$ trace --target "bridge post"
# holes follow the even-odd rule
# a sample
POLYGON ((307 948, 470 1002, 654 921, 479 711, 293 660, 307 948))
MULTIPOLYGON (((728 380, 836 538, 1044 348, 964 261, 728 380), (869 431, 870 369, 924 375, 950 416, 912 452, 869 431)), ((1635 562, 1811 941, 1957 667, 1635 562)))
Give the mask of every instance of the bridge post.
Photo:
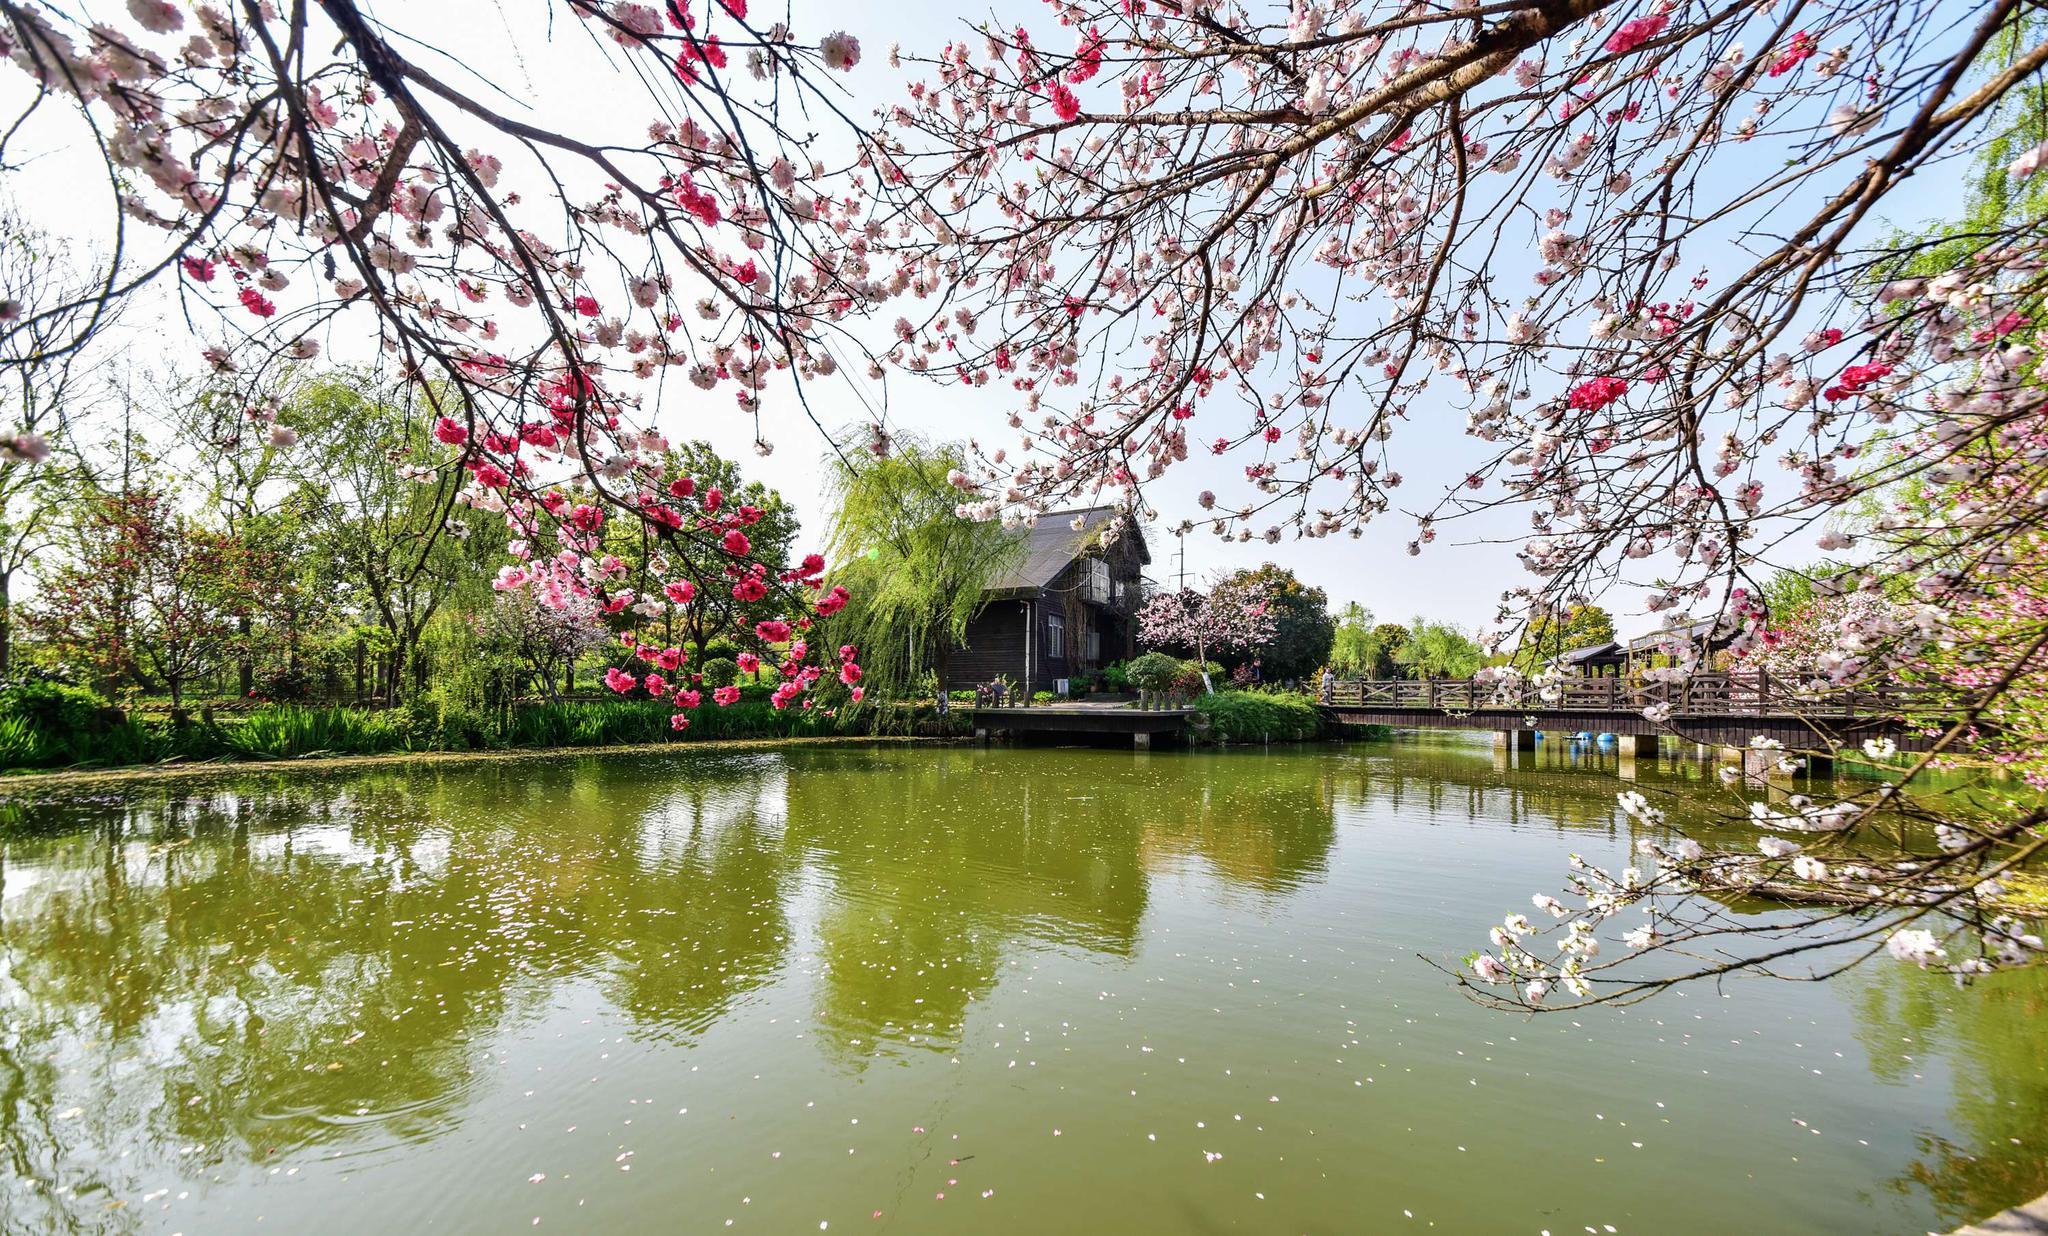
POLYGON ((1515 729, 1495 731, 1493 742, 1496 753, 1535 751, 1536 746, 1535 732, 1529 730, 1515 729))
POLYGON ((1140 731, 1132 734, 1133 750, 1138 751, 1149 751, 1151 747, 1152 734, 1140 731))
POLYGON ((1617 739, 1618 754, 1624 759, 1633 759, 1639 756, 1646 756, 1653 759, 1659 754, 1660 736, 1652 735, 1620 735, 1617 739))

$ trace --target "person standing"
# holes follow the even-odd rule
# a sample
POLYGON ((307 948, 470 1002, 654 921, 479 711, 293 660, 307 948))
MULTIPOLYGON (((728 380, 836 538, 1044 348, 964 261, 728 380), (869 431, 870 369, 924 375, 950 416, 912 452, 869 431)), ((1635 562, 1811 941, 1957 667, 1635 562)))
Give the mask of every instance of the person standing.
POLYGON ((1322 703, 1326 705, 1333 703, 1335 676, 1332 668, 1325 666, 1322 672, 1320 680, 1320 698, 1322 703))

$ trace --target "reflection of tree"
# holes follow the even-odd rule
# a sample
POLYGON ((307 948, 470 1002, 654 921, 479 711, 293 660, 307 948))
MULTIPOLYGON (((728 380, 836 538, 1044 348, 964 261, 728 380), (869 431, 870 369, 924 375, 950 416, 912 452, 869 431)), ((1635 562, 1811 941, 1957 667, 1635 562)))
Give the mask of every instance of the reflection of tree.
POLYGON ((618 929, 603 934, 612 955, 604 974, 613 1000, 645 1029, 670 1037, 699 1035, 728 1011, 737 999, 767 982, 782 962, 790 934, 782 906, 793 868, 779 841, 783 803, 781 778, 749 775, 736 781, 684 783, 639 817, 615 815, 611 835, 615 853, 641 847, 640 862, 607 864, 595 880, 589 904, 619 917, 618 929))
POLYGON ((819 926, 825 964, 819 1018, 821 1032, 851 1059, 871 1055, 878 1045, 912 1044, 945 1051, 959 1042, 969 1006, 993 990, 1000 969, 1022 944, 1045 944, 1127 956, 1134 948, 1147 899, 1147 868, 1162 853, 1199 855, 1228 884, 1281 893, 1323 870, 1335 834, 1328 786, 1300 761, 1241 756, 1135 763, 1123 757, 1074 751, 807 754, 790 780, 790 842, 813 850, 837 891, 819 926))
POLYGON ((778 782, 706 763, 716 794, 686 784, 655 804, 652 781, 595 760, 363 775, 336 782, 247 778, 207 791, 184 786, 132 794, 127 805, 65 806, 71 833, 12 839, 12 889, 0 935, 0 1156, 13 1180, 45 1182, 32 1192, 10 1183, 0 1195, 25 1230, 100 1230, 110 1224, 108 1205, 172 1160, 182 1176, 214 1164, 257 1163, 368 1125, 379 1139, 428 1137, 459 1117, 482 1039, 544 1005, 558 982, 590 973, 628 1013, 668 1033, 695 1034, 779 963, 783 947, 781 851, 762 829, 780 815, 778 782))
POLYGON ((1857 995, 1859 1033, 1873 1076, 1898 1083, 1945 1057, 1954 1092, 1949 1131, 1921 1130, 1915 1134, 1920 1156, 1889 1185, 1897 1193, 1925 1192, 1948 1227, 1970 1222, 2048 1192, 2048 1166, 2039 1149, 2040 1130, 2048 1127, 2048 1080, 2040 1065, 2040 1027, 2048 1012, 2048 990, 2020 975, 1992 977, 1959 994, 1951 980, 1905 967, 1873 967, 1858 972, 1868 983, 1857 995))
POLYGON ((1154 854, 1182 853, 1201 857, 1230 887, 1242 886, 1266 894, 1282 893, 1324 873, 1335 836, 1334 777, 1327 764, 1305 761, 1296 753, 1275 757, 1246 751, 1192 764, 1193 777, 1158 785, 1129 806, 1145 819, 1145 844, 1154 854))
POLYGON ((997 780, 975 752, 810 753, 790 780, 788 831, 791 843, 812 850, 838 893, 818 925, 825 962, 819 1022, 826 1039, 852 1056, 865 1056, 882 1040, 948 1048, 958 1041, 970 1003, 991 991, 1008 945, 1021 939, 1125 955, 1134 947, 1146 896, 1138 859, 1140 822, 1113 782, 1032 777, 1023 762, 1004 758, 1005 775, 997 780))

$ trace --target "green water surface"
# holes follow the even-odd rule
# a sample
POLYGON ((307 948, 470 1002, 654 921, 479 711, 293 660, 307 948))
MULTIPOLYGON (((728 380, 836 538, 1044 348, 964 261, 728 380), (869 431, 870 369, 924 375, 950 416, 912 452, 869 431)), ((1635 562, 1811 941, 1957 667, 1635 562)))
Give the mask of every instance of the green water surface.
MULTIPOLYGON (((1566 853, 1621 864, 1637 829, 1614 809, 1615 761, 1556 749, 1499 769, 1484 739, 1440 736, 1352 746, 1216 753, 890 747, 574 758, 230 777, 14 796, 0 812, 0 1229, 19 1232, 478 1231, 1006 1233, 1910 1233, 1949 1228, 2048 1190, 2048 987, 2038 975, 2005 976, 1969 989, 1887 962, 1826 984, 1750 980, 1680 991, 1632 1008, 1522 1018, 1473 1006, 1426 959, 1455 966, 1502 914, 1561 884, 1566 853)), ((1674 795, 1680 816, 1741 808, 1698 764, 1640 761, 1641 784, 1674 795)))

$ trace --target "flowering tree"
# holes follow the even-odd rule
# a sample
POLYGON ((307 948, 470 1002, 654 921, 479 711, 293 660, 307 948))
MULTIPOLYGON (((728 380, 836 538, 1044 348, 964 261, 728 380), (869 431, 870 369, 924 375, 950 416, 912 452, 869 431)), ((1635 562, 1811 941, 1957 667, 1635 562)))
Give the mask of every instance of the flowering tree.
POLYGON ((457 500, 504 518, 514 546, 506 587, 531 587, 543 602, 592 594, 607 615, 687 603, 702 582, 749 602, 782 595, 788 624, 804 625, 820 572, 774 571, 754 561, 737 515, 705 502, 691 478, 662 469, 666 441, 639 417, 636 384, 673 370, 706 391, 726 386, 749 415, 775 372, 828 373, 837 368, 822 331, 871 295, 862 263, 817 245, 845 224, 828 172, 776 118, 784 105, 837 110, 817 80, 858 62, 858 42, 843 34, 800 45, 783 25, 749 22, 745 0, 706 5, 563 2, 616 70, 641 74, 649 122, 638 145, 583 139, 506 115, 424 68, 404 51, 411 43, 346 0, 194 5, 145 0, 80 20, 58 5, 0 0, 0 50, 36 90, 30 109, 63 101, 106 161, 119 230, 101 276, 87 292, 0 312, 0 365, 15 363, 17 337, 57 320, 82 323, 69 347, 81 345, 103 312, 143 286, 174 280, 188 313, 214 338, 204 355, 219 375, 241 381, 252 417, 271 419, 261 393, 277 365, 318 355, 323 335, 354 326, 418 392, 435 450, 401 462, 410 472, 462 478, 457 500), (627 590, 604 563, 600 526, 612 514, 645 522, 664 544, 669 574, 652 589, 627 590), (529 209, 522 186, 561 206, 529 209), (683 327, 686 308, 706 333, 695 340, 683 327), (728 583, 726 566, 756 565, 728 583))
MULTIPOLYGON (((1775 5, 1539 0, 1470 7, 1332 3, 1137 5, 1087 0, 1053 5, 1040 24, 991 23, 936 56, 876 140, 939 225, 911 235, 905 253, 945 277, 919 322, 899 322, 898 363, 968 384, 1007 383, 1023 450, 981 460, 982 510, 1143 486, 1203 449, 1242 463, 1242 495, 1201 494, 1202 523, 1229 540, 1356 535, 1395 504, 1402 422, 1445 403, 1464 406, 1473 450, 1457 484, 1409 503, 1419 555, 1448 520, 1525 507, 1528 584, 1503 594, 1502 627, 1594 600, 1618 583, 1643 588, 1651 611, 1719 610, 1739 654, 1769 626, 1756 581, 1773 555, 1841 554, 1849 592, 1908 583, 1913 603, 1839 636, 1827 687, 1844 691, 1911 672, 1950 635, 1950 617, 2016 561, 2015 532, 2040 525, 2047 479, 2033 309, 2045 252, 2032 216, 2010 211, 1941 237, 1942 269, 1915 268, 1933 240, 1886 234, 1880 221, 1905 181, 1975 164, 2002 183, 2035 178, 2048 151, 2022 98, 2048 60, 2048 45, 2017 3, 1775 5), (1902 520, 1858 539, 1826 525, 1832 512, 1912 476, 1963 486, 1963 519, 1902 520), (1973 442, 1983 462, 1952 463, 1973 442)), ((1529 934, 1476 972, 1528 1004, 1548 995, 1570 960, 1567 1003, 1642 993, 1687 976, 1758 967, 1829 944, 1898 940, 1905 956, 1969 970, 2034 956, 2034 939, 1996 909, 1998 876, 2042 852, 2041 813, 2018 806, 1995 822, 1949 823, 1956 844, 1870 878, 1785 848, 1709 874, 1665 851, 1663 875, 1581 872, 1554 928, 1566 948, 1537 959, 1529 934), (1778 950, 1750 948, 1742 926, 1692 894, 1709 875, 1724 887, 1825 883, 1822 893, 1880 913, 1812 921, 1778 950), (1642 907, 1659 925, 1600 979, 1578 964, 1612 915, 1642 907)), ((1969 742, 1973 709, 2006 687, 2043 645, 1978 644, 1983 684, 1934 735, 1941 751, 1969 742)), ((1902 800, 1877 792, 1768 824, 1830 830, 1837 851, 1902 800)), ((1683 678, 1701 667, 1689 650, 1659 674, 1683 678)))
POLYGON ((1209 653, 1247 653, 1274 640, 1279 625, 1261 588, 1255 583, 1225 581, 1206 595, 1190 589, 1158 594, 1148 599, 1137 614, 1139 641, 1149 647, 1193 650, 1206 688, 1211 686, 1207 666, 1209 653))

